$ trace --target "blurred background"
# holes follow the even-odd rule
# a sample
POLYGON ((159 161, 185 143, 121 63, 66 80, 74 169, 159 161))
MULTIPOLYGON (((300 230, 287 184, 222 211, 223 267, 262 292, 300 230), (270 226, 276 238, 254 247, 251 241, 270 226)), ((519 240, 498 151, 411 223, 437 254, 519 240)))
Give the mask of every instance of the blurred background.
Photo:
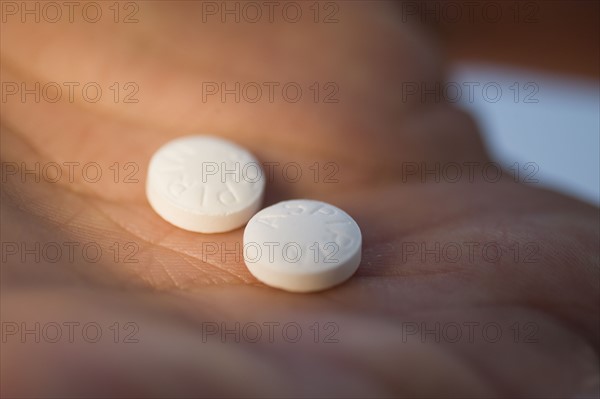
POLYGON ((598 206, 600 199, 600 122, 599 118, 600 100, 600 90, 598 81, 590 78, 517 67, 465 62, 452 65, 450 80, 465 87, 467 82, 496 82, 503 89, 514 88, 496 102, 480 93, 470 101, 465 94, 457 103, 472 113, 480 125, 484 140, 493 157, 509 170, 519 164, 523 173, 533 173, 541 186, 557 190, 598 206), (520 100, 514 101, 518 85, 520 90, 520 100), (528 171, 524 172, 523 168, 527 163, 528 171), (531 95, 530 102, 526 99, 526 95, 531 95), (523 89, 529 83, 528 90, 523 89))
POLYGON ((533 173, 541 186, 552 188, 598 206, 600 199, 600 115, 599 56, 600 52, 599 1, 509 1, 452 2, 432 1, 405 2, 400 6, 403 19, 414 22, 432 32, 446 55, 449 69, 447 93, 451 100, 471 112, 478 122, 487 147, 496 160, 509 169, 531 163, 528 173, 533 173), (453 84, 463 89, 459 98, 453 84), (469 87, 473 87, 473 91, 469 97, 469 87))

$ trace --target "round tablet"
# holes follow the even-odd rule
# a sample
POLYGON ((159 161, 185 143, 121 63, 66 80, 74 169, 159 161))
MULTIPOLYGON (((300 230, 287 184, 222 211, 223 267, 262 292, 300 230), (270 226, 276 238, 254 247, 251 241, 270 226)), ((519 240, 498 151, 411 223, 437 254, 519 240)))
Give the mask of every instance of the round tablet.
POLYGON ((159 149, 153 156, 149 165, 146 188, 147 198, 152 207, 163 219, 180 228, 191 231, 205 233, 217 233, 232 230, 244 225, 261 206, 265 183, 264 174, 257 160, 245 149, 229 141, 216 137, 199 135, 182 137, 169 142, 159 149))
POLYGON ((336 207, 323 202, 303 199, 281 202, 266 208, 254 215, 245 228, 243 240, 244 245, 243 252, 245 262, 249 270, 258 280, 273 287, 296 292, 306 292, 322 290, 338 284, 349 278, 356 270, 360 264, 362 239, 361 232, 357 224, 348 214, 336 207))

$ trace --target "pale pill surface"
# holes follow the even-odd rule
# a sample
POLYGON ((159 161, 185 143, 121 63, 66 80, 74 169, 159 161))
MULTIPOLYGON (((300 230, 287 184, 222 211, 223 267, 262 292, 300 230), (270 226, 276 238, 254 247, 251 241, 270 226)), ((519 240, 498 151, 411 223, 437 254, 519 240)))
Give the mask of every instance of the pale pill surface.
POLYGON ((332 205, 318 201, 301 199, 281 202, 266 208, 254 215, 245 228, 243 240, 243 253, 245 262, 250 272, 260 281, 270 286, 293 292, 307 292, 323 290, 341 283, 349 278, 358 268, 361 258, 362 235, 358 225, 347 213, 332 205))
POLYGON ((243 226, 256 212, 261 206, 265 184, 265 176, 258 161, 245 149, 229 141, 217 137, 198 135, 178 138, 167 143, 154 154, 149 164, 146 187, 147 198, 155 212, 171 224, 186 230, 203 233, 216 233, 229 231, 243 226))

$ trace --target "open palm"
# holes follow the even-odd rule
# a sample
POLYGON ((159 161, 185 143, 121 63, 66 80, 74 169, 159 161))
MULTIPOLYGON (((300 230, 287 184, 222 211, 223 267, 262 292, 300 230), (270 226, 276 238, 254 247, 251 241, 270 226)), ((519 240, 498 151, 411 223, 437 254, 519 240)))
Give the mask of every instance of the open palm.
POLYGON ((79 242, 73 259, 22 261, 20 254, 5 256, 2 267, 2 321, 94 320, 104 326, 131 321, 139 327, 136 345, 77 342, 63 346, 2 343, 2 396, 129 395, 283 396, 490 395, 559 396, 592 393, 598 390, 598 210, 561 195, 519 184, 508 175, 494 183, 482 177, 480 166, 489 162, 471 119, 445 103, 403 97, 402 82, 436 82, 444 77, 432 45, 398 22, 390 5, 343 3, 338 24, 316 24, 308 19, 299 23, 223 24, 217 18, 202 24, 200 4, 142 3, 136 24, 115 24, 110 18, 96 23, 23 24, 16 20, 2 25, 2 82, 59 83, 64 95, 56 102, 10 94, 2 104, 1 158, 4 165, 40 165, 40 183, 30 175, 4 173, 2 185, 2 241, 27 244, 79 242), (266 205, 292 198, 315 198, 341 207, 356 219, 363 233, 363 260, 355 276, 335 289, 308 295, 291 294, 266 287, 251 276, 241 258, 242 229, 215 235, 195 234, 174 228, 154 213, 145 199, 144 186, 148 159, 162 144, 180 135, 208 133, 225 137, 248 148, 267 168, 266 205), (303 329, 299 343, 280 335, 254 343, 243 334, 206 334, 209 324, 234 329, 236 324, 295 323, 303 329), (476 163, 472 180, 464 176, 455 182, 409 173, 406 165, 433 168, 449 164, 476 163), (448 329, 472 324, 475 338, 450 342, 448 329), (301 99, 292 101, 281 89, 289 82, 303 90, 301 99), (482 327, 492 322, 503 334, 495 341, 482 327), (102 250, 98 261, 81 248, 87 243, 102 250), (231 90, 238 82, 241 91, 221 96, 222 82, 231 90), (62 177, 51 182, 54 170, 51 162, 62 166, 62 177), (414 333, 414 326, 434 329, 438 322, 438 333, 414 333), (97 102, 89 101, 95 86, 103 91, 97 102), (261 100, 253 102, 256 85, 263 88, 261 100), (273 102, 268 98, 266 82, 273 82, 273 102), (65 81, 77 83, 70 99, 65 81), (92 81, 94 85, 85 96, 80 89, 92 81))

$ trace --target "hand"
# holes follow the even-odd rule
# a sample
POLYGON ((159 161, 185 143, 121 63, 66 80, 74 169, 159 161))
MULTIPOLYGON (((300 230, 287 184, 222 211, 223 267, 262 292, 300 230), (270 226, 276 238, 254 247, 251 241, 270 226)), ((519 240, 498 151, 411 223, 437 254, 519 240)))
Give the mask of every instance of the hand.
POLYGON ((61 164, 64 176, 56 183, 8 173, 2 183, 2 242, 34 244, 80 242, 73 261, 64 254, 58 263, 6 254, 2 267, 2 320, 30 323, 98 322, 109 335, 95 346, 79 339, 69 344, 22 344, 11 335, 2 346, 2 396, 128 395, 274 396, 485 395, 562 396, 589 393, 598 389, 598 210, 562 195, 517 183, 507 173, 495 184, 483 179, 480 166, 489 161, 472 120, 446 103, 403 99, 402 82, 435 82, 444 76, 434 47, 409 26, 398 23, 393 5, 341 3, 338 24, 314 24, 309 18, 298 23, 224 24, 217 18, 201 23, 201 3, 142 2, 137 24, 115 24, 109 17, 97 23, 22 24, 17 18, 2 25, 2 82, 26 82, 27 87, 57 81, 64 93, 57 103, 12 94, 2 105, 1 159, 5 165, 61 164), (174 137, 197 133, 215 134, 239 143, 274 168, 267 186, 265 205, 292 198, 313 198, 334 204, 353 216, 363 231, 363 258, 359 270, 349 281, 333 289, 309 295, 292 294, 264 286, 250 275, 241 258, 242 229, 219 235, 192 234, 169 225, 151 210, 144 193, 146 166, 153 152, 174 137), (302 327, 302 340, 294 345, 278 330, 272 343, 263 335, 259 343, 207 331, 215 322, 221 326, 295 322, 302 327), (207 83, 279 82, 273 103, 268 101, 266 90, 258 103, 206 94, 207 83), (465 173, 457 183, 407 173, 406 165, 443 165, 477 163, 472 180, 465 173), (114 343, 107 326, 135 322, 138 344, 114 343), (281 87, 295 81, 304 91, 296 104, 283 98, 281 87), (101 247, 102 257, 96 264, 85 259, 80 248, 91 241, 101 247), (90 81, 103 89, 99 102, 91 102, 79 90, 90 81), (298 162, 303 176, 297 183, 282 174, 283 165, 298 162), (204 242, 237 249, 237 255, 207 254, 204 242), (92 184, 94 168, 81 175, 83 165, 97 162, 103 178, 92 184), (460 259, 436 249, 450 244, 462 248, 460 259), (502 251, 496 262, 481 249, 488 243, 502 251), (414 330, 415 325, 435 330, 437 322, 441 330, 428 335, 414 330), (77 82, 72 103, 64 82, 77 82), (450 342, 457 324, 464 336, 455 343, 450 342), (66 178, 71 162, 76 162, 73 183, 66 178), (323 103, 323 96, 333 93, 337 103, 323 103), (319 81, 318 102, 309 86, 319 81), (329 334, 338 343, 322 343, 329 334), (137 103, 123 102, 130 93, 137 103), (498 325, 502 336, 493 344, 498 325), (314 163, 321 173, 315 182, 314 163), (466 336, 472 325, 473 340, 466 336))

